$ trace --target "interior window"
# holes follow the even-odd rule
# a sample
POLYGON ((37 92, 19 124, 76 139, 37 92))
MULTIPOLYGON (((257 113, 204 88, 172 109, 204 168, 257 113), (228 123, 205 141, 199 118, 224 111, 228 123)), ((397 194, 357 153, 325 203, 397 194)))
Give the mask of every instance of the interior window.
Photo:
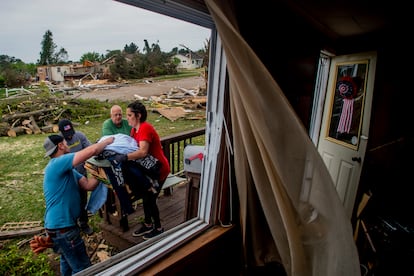
POLYGON ((315 145, 318 145, 319 133, 319 128, 320 130, 322 112, 325 99, 326 92, 329 74, 329 70, 331 58, 334 55, 324 50, 320 54, 317 77, 315 87, 312 113, 310 126, 309 135, 315 145))
POLYGON ((130 8, 142 8, 204 27, 211 29, 207 92, 207 118, 205 138, 205 149, 201 172, 199 205, 197 216, 167 231, 161 239, 148 240, 125 250, 105 261, 94 265, 76 275, 114 275, 135 273, 172 250, 211 226, 213 194, 215 181, 217 158, 222 140, 223 126, 223 108, 226 73, 226 60, 212 20, 207 11, 186 7, 171 1, 135 0, 116 0, 135 7, 130 8))

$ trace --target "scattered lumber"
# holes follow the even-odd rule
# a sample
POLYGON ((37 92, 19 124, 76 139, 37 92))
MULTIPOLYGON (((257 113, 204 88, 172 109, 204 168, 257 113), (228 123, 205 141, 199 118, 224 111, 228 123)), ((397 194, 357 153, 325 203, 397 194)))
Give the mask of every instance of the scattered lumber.
POLYGON ((18 237, 21 236, 32 235, 40 233, 45 230, 44 229, 44 228, 41 221, 29 221, 25 222, 10 222, 3 225, 0 229, 0 240, 1 240, 18 237))

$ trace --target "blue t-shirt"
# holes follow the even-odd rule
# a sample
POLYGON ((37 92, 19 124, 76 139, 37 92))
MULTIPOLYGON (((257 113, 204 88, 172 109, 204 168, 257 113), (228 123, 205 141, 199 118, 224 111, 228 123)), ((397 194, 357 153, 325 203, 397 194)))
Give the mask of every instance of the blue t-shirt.
POLYGON ((48 229, 55 229, 75 226, 80 215, 80 197, 79 190, 80 188, 78 182, 82 175, 74 169, 72 165, 74 156, 74 153, 69 153, 56 158, 51 158, 45 169, 44 174, 43 188, 46 207, 44 218, 44 226, 48 229))

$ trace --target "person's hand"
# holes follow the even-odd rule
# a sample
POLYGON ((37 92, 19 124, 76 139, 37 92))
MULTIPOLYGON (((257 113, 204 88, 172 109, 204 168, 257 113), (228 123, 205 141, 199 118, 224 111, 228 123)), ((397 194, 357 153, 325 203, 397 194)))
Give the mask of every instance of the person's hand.
POLYGON ((127 154, 116 154, 113 158, 113 160, 119 163, 120 163, 124 162, 128 160, 127 154))
POLYGON ((108 145, 113 143, 115 139, 115 137, 111 136, 113 137, 109 137, 103 140, 102 142, 103 142, 107 145, 108 145))

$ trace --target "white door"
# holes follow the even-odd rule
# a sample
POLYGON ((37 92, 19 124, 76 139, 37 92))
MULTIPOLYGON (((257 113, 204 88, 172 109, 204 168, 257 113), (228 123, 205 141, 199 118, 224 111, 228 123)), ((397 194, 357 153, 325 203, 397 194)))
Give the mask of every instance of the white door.
POLYGON ((329 72, 329 76, 318 146, 318 150, 322 157, 331 175, 349 218, 351 218, 359 182, 368 139, 370 116, 376 64, 376 54, 372 52, 354 55, 340 56, 332 58, 329 72))

